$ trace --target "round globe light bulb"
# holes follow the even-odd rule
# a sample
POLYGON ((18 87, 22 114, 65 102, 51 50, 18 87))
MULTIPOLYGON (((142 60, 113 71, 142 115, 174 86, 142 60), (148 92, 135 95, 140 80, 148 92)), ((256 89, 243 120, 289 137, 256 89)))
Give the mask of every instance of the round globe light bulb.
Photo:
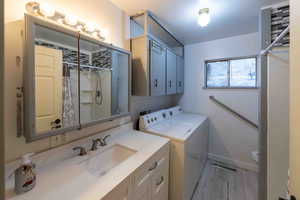
POLYGON ((78 21, 77 17, 72 15, 66 15, 65 20, 64 18, 65 23, 71 26, 73 26, 77 25, 78 21))
POLYGON ((47 3, 43 3, 41 4, 40 4, 39 8, 39 12, 43 15, 47 17, 51 17, 55 16, 55 12, 56 12, 54 8, 48 4, 47 3))

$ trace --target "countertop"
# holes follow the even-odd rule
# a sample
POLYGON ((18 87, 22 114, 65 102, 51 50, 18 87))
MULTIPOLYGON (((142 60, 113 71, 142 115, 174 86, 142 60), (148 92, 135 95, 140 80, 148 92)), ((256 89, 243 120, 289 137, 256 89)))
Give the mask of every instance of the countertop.
POLYGON ((6 183, 6 199, 9 200, 66 200, 97 200, 101 199, 128 177, 147 160, 161 148, 169 142, 168 139, 133 130, 127 130, 111 138, 106 148, 108 148, 115 144, 119 144, 134 150, 137 152, 117 166, 112 169, 106 174, 100 177, 91 174, 86 171, 79 170, 77 171, 68 170, 68 165, 71 166, 76 162, 82 158, 78 156, 45 166, 41 167, 37 169, 37 183, 34 189, 26 193, 19 195, 15 195, 13 188, 14 184, 12 179, 6 183))

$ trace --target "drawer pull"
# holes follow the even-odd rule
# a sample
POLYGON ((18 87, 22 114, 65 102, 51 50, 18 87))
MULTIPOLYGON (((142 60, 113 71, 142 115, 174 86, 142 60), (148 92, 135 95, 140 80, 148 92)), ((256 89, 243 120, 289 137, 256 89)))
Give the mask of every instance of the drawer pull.
POLYGON ((164 177, 162 175, 160 179, 156 184, 156 186, 158 186, 162 184, 164 180, 164 177))
POLYGON ((158 164, 158 162, 156 160, 152 167, 149 168, 149 171, 152 171, 157 168, 158 164))

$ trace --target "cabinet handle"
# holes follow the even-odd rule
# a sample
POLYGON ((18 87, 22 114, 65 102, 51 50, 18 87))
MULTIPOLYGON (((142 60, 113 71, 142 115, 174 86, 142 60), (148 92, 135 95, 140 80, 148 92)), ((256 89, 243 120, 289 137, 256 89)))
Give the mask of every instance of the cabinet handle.
POLYGON ((154 85, 157 89, 158 85, 158 81, 159 80, 155 79, 154 84, 154 85))
POLYGON ((149 171, 152 171, 157 168, 158 164, 158 162, 156 160, 152 167, 149 168, 149 171))
POLYGON ((172 82, 173 81, 169 80, 169 85, 170 89, 172 86, 172 82))
POLYGON ((181 81, 179 81, 179 87, 181 87, 181 81))
POLYGON ((156 184, 156 186, 158 186, 162 184, 164 180, 164 177, 162 175, 160 179, 156 184))

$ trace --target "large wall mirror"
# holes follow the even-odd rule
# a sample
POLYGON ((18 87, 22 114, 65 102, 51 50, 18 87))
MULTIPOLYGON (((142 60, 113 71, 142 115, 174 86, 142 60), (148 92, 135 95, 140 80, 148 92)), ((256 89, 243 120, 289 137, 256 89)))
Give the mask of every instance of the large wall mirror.
POLYGON ((129 114, 129 104, 130 86, 129 82, 130 68, 130 54, 128 51, 111 46, 85 35, 81 35, 77 32, 55 24, 51 23, 30 15, 25 15, 25 26, 26 34, 25 38, 24 87, 24 124, 25 130, 24 134, 28 142, 73 130, 105 121, 114 119, 129 114))

